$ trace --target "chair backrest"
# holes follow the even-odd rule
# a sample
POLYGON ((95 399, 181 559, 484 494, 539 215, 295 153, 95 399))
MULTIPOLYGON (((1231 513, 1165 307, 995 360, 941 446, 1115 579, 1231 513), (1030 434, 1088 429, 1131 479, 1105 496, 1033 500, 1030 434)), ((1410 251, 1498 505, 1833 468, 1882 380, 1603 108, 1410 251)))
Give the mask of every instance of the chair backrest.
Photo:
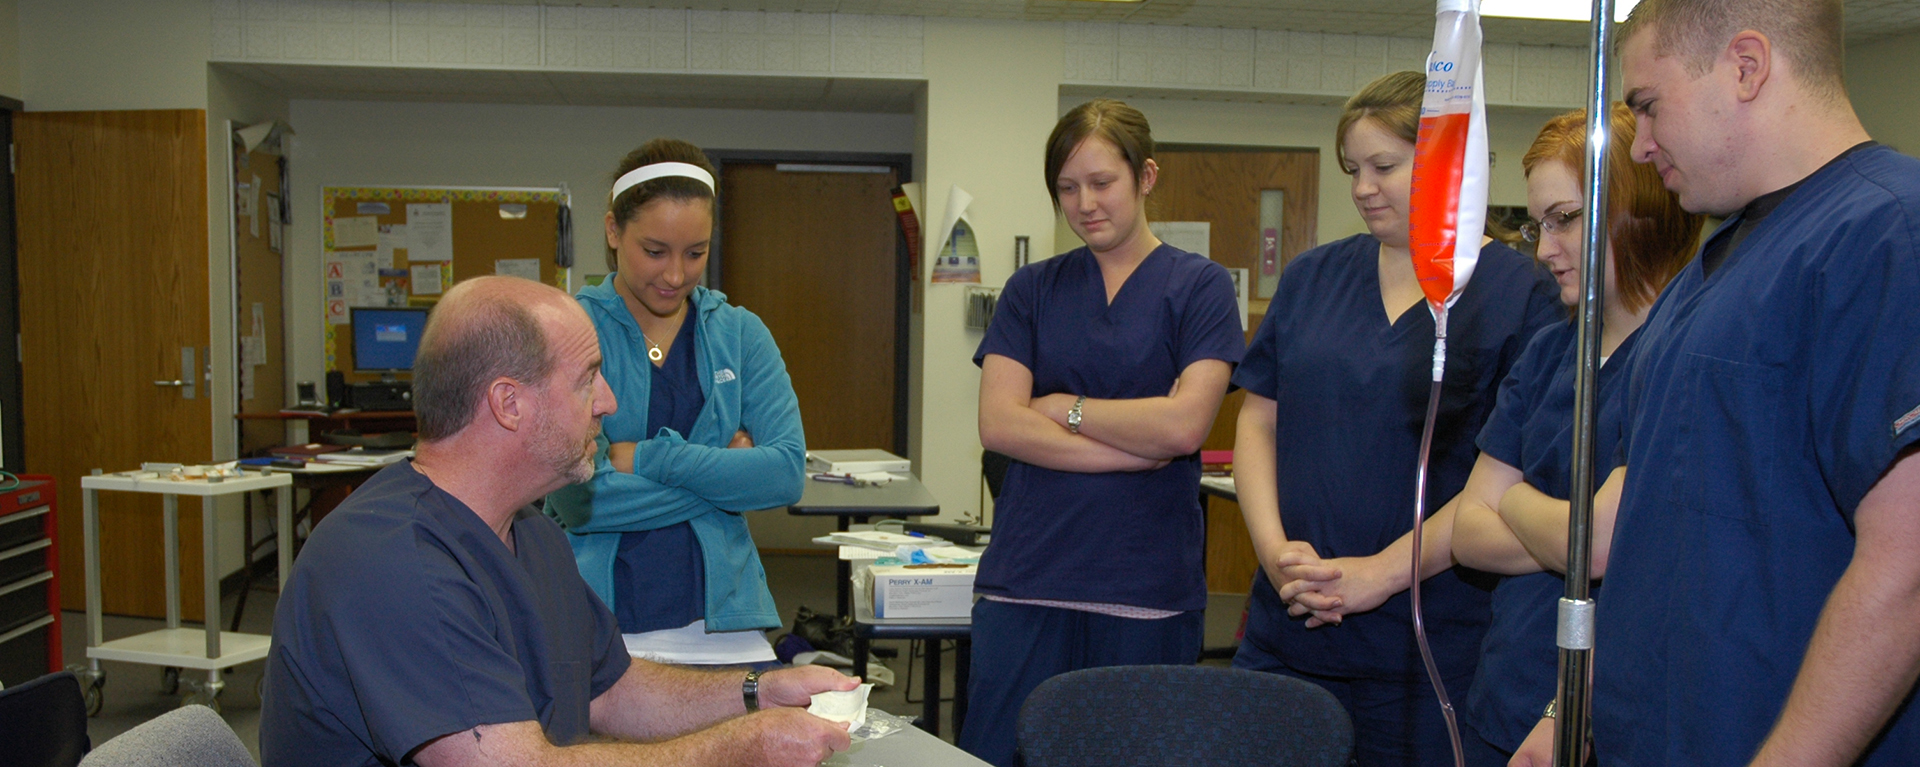
POLYGON ((5 764, 25 767, 74 767, 88 751, 87 716, 81 688, 74 674, 64 671, 41 677, 0 691, 0 743, 5 743, 5 764))
POLYGON ((94 750, 81 763, 82 767, 258 767, 246 747, 221 716, 204 705, 188 705, 173 710, 110 739, 94 750))
POLYGON ((990 496, 997 501, 1001 493, 1005 478, 1013 460, 1010 456, 994 451, 988 450, 983 452, 982 459, 982 473, 987 485, 990 496))
POLYGON ((1293 677, 1220 667, 1167 665, 1106 667, 1069 672, 1040 684, 1025 702, 1018 719, 1018 745, 1027 767, 1123 767, 1171 764, 1194 765, 1286 765, 1290 767, 1345 767, 1353 747, 1352 723, 1340 702, 1324 689, 1293 677))

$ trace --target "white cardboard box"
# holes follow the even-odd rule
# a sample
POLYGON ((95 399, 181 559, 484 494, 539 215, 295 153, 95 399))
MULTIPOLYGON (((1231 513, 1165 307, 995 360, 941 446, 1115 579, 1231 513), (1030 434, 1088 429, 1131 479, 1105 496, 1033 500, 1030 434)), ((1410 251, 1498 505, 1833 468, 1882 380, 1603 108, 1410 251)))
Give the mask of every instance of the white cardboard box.
POLYGON ((873 566, 869 569, 874 617, 879 618, 970 618, 973 599, 973 586, 978 565, 956 565, 898 565, 873 566))
POLYGON ((808 451, 806 455, 806 469, 810 472, 851 473, 886 472, 900 474, 910 474, 911 465, 909 460, 879 449, 853 449, 849 450, 822 450, 808 451))

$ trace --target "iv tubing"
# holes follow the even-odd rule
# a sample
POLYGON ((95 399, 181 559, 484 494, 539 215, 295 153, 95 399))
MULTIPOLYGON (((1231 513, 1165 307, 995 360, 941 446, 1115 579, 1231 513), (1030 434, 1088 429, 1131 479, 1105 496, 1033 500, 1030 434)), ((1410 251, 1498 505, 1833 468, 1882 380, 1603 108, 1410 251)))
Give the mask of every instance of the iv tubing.
POLYGON ((1446 350, 1446 312, 1442 310, 1436 313, 1436 329, 1433 377, 1419 451, 1412 544, 1412 578, 1410 587, 1414 627, 1417 643, 1430 681, 1437 695, 1447 725, 1456 767, 1465 767, 1464 753, 1455 709, 1449 698, 1441 675, 1433 658, 1425 630, 1421 596, 1423 523, 1426 509, 1426 490, 1431 442, 1436 425, 1446 350))

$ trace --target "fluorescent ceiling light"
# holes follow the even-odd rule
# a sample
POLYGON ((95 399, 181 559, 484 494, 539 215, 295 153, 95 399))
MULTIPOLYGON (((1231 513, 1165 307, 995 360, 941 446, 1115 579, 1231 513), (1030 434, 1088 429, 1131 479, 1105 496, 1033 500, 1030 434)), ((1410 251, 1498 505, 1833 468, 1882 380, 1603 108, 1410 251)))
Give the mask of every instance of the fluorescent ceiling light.
MULTIPOLYGON (((1481 16, 1587 22, 1591 21, 1592 3, 1587 0, 1483 0, 1481 7, 1481 16)), ((1623 22, 1639 0, 1616 0, 1614 15, 1615 22, 1623 22)))

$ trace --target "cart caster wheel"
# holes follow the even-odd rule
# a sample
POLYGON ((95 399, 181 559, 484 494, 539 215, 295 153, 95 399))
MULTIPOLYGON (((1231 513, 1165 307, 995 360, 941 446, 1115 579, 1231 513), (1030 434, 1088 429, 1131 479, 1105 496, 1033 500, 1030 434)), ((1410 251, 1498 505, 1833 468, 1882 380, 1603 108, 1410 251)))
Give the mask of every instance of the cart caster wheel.
POLYGON ((222 712, 222 706, 217 692, 196 691, 182 699, 181 707, 195 704, 208 706, 216 713, 222 712))
POLYGON ((165 667, 162 672, 161 691, 162 695, 174 695, 179 691, 181 669, 174 667, 165 667))
POLYGON ((83 691, 83 701, 87 717, 95 717, 101 712, 103 705, 103 694, 101 688, 104 680, 97 680, 83 691))

